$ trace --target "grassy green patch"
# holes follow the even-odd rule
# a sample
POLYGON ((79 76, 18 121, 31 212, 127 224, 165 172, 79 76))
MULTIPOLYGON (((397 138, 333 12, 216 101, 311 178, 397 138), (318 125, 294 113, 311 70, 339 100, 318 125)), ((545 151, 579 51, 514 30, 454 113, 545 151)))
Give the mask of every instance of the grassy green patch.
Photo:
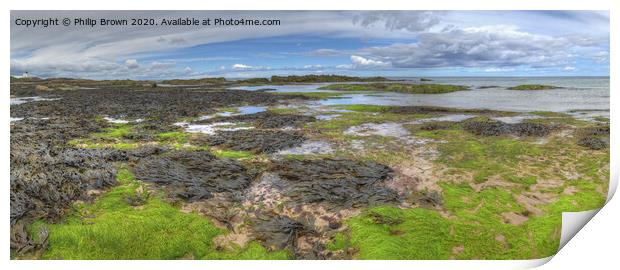
POLYGON ((544 90, 555 89, 560 88, 560 87, 548 85, 536 84, 522 84, 524 85, 519 85, 512 87, 507 88, 510 90, 544 90))
POLYGON ((275 108, 271 107, 267 109, 267 110, 274 113, 283 114, 294 114, 298 112, 299 112, 300 108, 298 107, 283 107, 275 108))
POLYGON ((444 138, 452 138, 445 143, 439 145, 440 155, 439 161, 444 163, 453 168, 462 169, 473 173, 475 182, 485 182, 491 176, 500 174, 504 172, 513 170, 523 156, 535 157, 544 153, 537 145, 531 144, 517 139, 506 137, 478 137, 466 133, 460 130, 436 130, 438 131, 422 132, 416 134, 421 135, 436 135, 434 136, 427 136, 435 139, 444 138))
POLYGON ((359 104, 352 104, 350 105, 343 105, 337 106, 338 108, 359 112, 383 112, 394 106, 375 105, 359 104))
POLYGON ((282 259, 288 256, 285 252, 268 253, 261 245, 252 244, 246 248, 233 252, 221 252, 214 249, 211 239, 225 232, 215 226, 207 219, 195 213, 183 213, 156 195, 144 197, 145 203, 140 206, 132 206, 127 198, 132 198, 143 184, 135 179, 128 170, 121 170, 117 175, 120 185, 107 192, 91 204, 76 205, 74 210, 61 223, 53 224, 35 223, 30 230, 35 231, 46 225, 50 232, 48 249, 42 257, 46 259, 164 259, 197 258, 222 259, 233 258, 258 259, 282 259))
POLYGON ((334 237, 333 241, 327 244, 326 247, 327 249, 332 251, 341 250, 345 250, 349 248, 351 244, 350 241, 350 237, 346 235, 343 233, 339 233, 334 236, 334 237))
POLYGON ((530 112, 530 114, 546 117, 569 117, 571 116, 565 113, 556 112, 546 111, 533 111, 535 112, 530 112))
POLYGON ((335 250, 347 248, 349 244, 359 250, 356 257, 360 259, 529 259, 546 257, 556 253, 559 244, 561 227, 561 211, 582 211, 599 207, 605 202, 602 194, 590 191, 563 197, 559 201, 545 207, 547 215, 539 217, 532 217, 520 226, 503 223, 500 214, 504 212, 519 212, 523 210, 514 200, 510 192, 493 188, 476 192, 468 186, 443 184, 445 203, 444 207, 455 216, 446 218, 434 210, 418 208, 412 209, 403 209, 387 206, 378 207, 366 210, 362 215, 351 219, 347 222, 350 228, 350 236, 342 235, 328 246, 335 250))
POLYGON ((468 90, 469 87, 457 85, 435 84, 414 84, 392 83, 369 83, 367 84, 333 84, 322 87, 318 89, 346 91, 378 91, 395 92, 417 94, 436 94, 453 92, 458 91, 468 90))
POLYGON ((217 151, 213 151, 213 154, 220 158, 232 158, 237 159, 250 158, 254 156, 254 154, 248 151, 244 151, 224 150, 215 150, 217 151))
POLYGON ((532 185, 537 183, 537 179, 536 176, 531 175, 525 176, 518 176, 509 174, 505 176, 505 179, 512 182, 522 184, 527 186, 532 185))
POLYGON ((161 133, 157 134, 157 138, 159 141, 166 142, 183 143, 187 143, 187 142, 189 138, 189 134, 185 132, 163 132, 165 133, 161 133))
POLYGON ((95 137, 105 139, 119 139, 131 133, 132 131, 132 126, 128 124, 114 124, 114 126, 110 128, 106 128, 103 132, 96 133, 92 135, 95 137))
POLYGON ((594 117, 593 119, 600 122, 605 122, 609 123, 610 121, 610 119, 606 117, 598 116, 594 117))

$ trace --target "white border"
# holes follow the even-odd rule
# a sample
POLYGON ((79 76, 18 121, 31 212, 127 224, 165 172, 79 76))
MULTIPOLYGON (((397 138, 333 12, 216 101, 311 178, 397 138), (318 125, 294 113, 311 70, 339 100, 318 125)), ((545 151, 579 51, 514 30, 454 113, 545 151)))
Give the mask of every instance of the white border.
MULTIPOLYGON (((52 1, 38 0, 15 2, 2 1, 3 11, 2 34, 5 38, 2 47, 5 53, 2 57, 2 69, 5 75, 0 77, 5 90, 4 102, 8 105, 8 91, 10 68, 10 33, 9 10, 29 9, 54 10, 74 9, 79 10, 131 10, 135 9, 158 10, 334 10, 342 9, 359 10, 515 10, 523 9, 576 10, 612 10, 611 33, 618 32, 618 20, 615 16, 620 12, 618 1, 612 0, 565 1, 557 0, 518 0, 510 1, 473 0, 463 1, 455 0, 409 1, 387 0, 344 3, 344 1, 316 0, 306 2, 274 0, 250 1, 235 0, 219 1, 197 1, 185 0, 163 1, 137 1, 117 0, 93 1, 61 0, 52 1)), ((185 269, 217 269, 234 267, 249 269, 262 268, 296 270, 324 268, 331 269, 378 269, 386 267, 401 269, 417 268, 426 269, 507 269, 534 267, 546 262, 551 258, 527 261, 326 261, 154 261, 9 261, 9 223, 6 219, 1 225, 4 232, 0 233, 3 255, 2 265, 14 269, 136 269, 146 268, 153 269, 172 269, 181 267, 185 269)), ((616 266, 617 247, 620 239, 615 231, 620 225, 618 215, 620 203, 616 200, 610 202, 594 218, 591 225, 587 226, 571 241, 543 269, 565 269, 579 266, 583 268, 598 265, 597 269, 605 269, 612 265, 616 266)), ((4 173, 4 190, 2 194, 9 194, 9 110, 10 106, 2 106, 2 137, 5 142, 0 148, 3 153, 1 166, 4 173)), ((611 55, 611 117, 618 120, 618 107, 617 80, 618 58, 614 51, 611 55)), ((612 177, 617 183, 618 177, 619 152, 616 146, 619 130, 617 125, 612 125, 612 140, 611 171, 612 177)), ((2 216, 9 217, 9 200, 7 195, 2 202, 2 216)), ((612 34, 611 41, 611 48, 619 48, 617 38, 612 34)))

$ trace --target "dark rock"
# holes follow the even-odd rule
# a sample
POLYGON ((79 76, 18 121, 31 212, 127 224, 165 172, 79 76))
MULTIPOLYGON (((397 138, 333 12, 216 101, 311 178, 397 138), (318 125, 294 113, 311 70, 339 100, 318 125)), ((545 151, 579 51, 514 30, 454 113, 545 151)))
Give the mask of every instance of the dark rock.
POLYGON ((491 120, 483 120, 476 119, 472 120, 466 120, 461 122, 464 129, 477 135, 484 136, 498 136, 505 135, 528 136, 546 136, 555 128, 545 124, 535 123, 520 123, 510 124, 499 121, 491 120))
POLYGON ((267 130, 239 130, 237 131, 220 131, 212 136, 202 138, 206 144, 213 146, 219 146, 228 149, 238 151, 250 151, 256 153, 273 153, 283 149, 292 148, 300 145, 306 140, 302 133, 298 132, 291 132, 267 130))
POLYGON ((190 201, 213 197, 211 193, 227 192, 231 193, 240 191, 247 188, 255 175, 234 159, 218 159, 210 153, 206 151, 196 151, 192 152, 180 151, 176 151, 160 156, 153 156, 140 160, 133 170, 137 179, 157 184, 166 188, 170 196, 190 201))
POLYGON ((605 149, 609 146, 608 142, 600 138, 596 137, 582 137, 584 138, 580 138, 577 142, 578 145, 594 150, 600 150, 605 149))
POLYGON ((293 203, 325 203, 332 208, 347 208, 398 202, 399 198, 396 192, 388 188, 381 186, 382 182, 392 177, 392 170, 387 166, 374 162, 364 162, 342 159, 324 159, 320 160, 284 160, 274 161, 269 171, 276 173, 287 182, 283 192, 293 203))
POLYGON ((316 232, 311 227, 300 222, 292 219, 286 216, 276 215, 268 215, 262 214, 253 223, 254 231, 258 240, 262 242, 264 246, 271 250, 282 249, 294 249, 296 245, 295 241, 301 236, 307 234, 313 234, 316 232))
POLYGON ((445 130, 450 129, 455 125, 454 122, 445 121, 442 121, 438 122, 430 122, 421 124, 419 127, 420 130, 430 131, 439 130, 445 130))

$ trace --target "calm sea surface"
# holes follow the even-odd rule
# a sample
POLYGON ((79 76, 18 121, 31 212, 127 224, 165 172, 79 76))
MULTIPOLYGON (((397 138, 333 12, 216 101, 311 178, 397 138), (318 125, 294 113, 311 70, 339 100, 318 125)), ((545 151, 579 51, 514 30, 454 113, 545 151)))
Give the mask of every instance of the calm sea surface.
MULTIPOLYGON (((568 112, 580 117, 609 116, 610 100, 610 90, 609 77, 435 77, 431 77, 433 83, 465 85, 471 87, 472 91, 461 91, 443 94, 410 94, 383 92, 378 94, 354 94, 346 95, 342 98, 336 98, 317 101, 317 103, 324 105, 347 104, 367 104, 404 106, 411 105, 422 105, 450 107, 503 110, 524 112, 541 111, 568 112), (560 89, 532 91, 521 91, 509 90, 505 88, 521 84, 543 84, 564 87, 560 89)), ((276 89, 275 92, 328 92, 316 89, 326 84, 264 86, 252 87, 239 87, 235 89, 254 90, 268 88, 276 89)), ((418 83, 420 78, 401 78, 396 79, 418 83)))

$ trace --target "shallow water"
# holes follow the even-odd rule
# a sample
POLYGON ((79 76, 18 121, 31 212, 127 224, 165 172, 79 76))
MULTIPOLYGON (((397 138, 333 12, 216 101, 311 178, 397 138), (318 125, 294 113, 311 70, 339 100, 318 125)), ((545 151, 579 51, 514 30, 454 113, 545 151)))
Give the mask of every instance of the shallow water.
POLYGON ((478 115, 460 114, 452 114, 450 115, 445 115, 438 117, 420 119, 415 121, 411 122, 411 124, 417 124, 429 122, 439 122, 443 121, 452 122, 457 122, 469 119, 477 116, 478 115))
POLYGON ((330 120, 335 119, 341 116, 342 115, 336 114, 320 114, 322 115, 317 115, 314 117, 318 120, 330 120))
MULTIPOLYGON (((386 92, 378 94, 348 94, 340 97, 311 102, 311 105, 336 105, 359 104, 406 106, 414 105, 437 106, 468 109, 487 109, 522 112, 541 111, 568 112, 577 110, 586 111, 589 118, 597 116, 609 117, 610 99, 609 77, 436 77, 431 83, 466 85, 471 87, 471 91, 461 91, 443 94, 410 94, 386 92), (523 91, 507 90, 506 87, 516 86, 520 84, 547 84, 565 88, 560 89, 531 91, 523 91), (480 89, 481 86, 498 86, 492 88, 480 89)), ((328 90, 317 90, 326 83, 319 84, 289 85, 267 85, 252 87, 238 87, 237 89, 255 90, 267 88, 273 88, 275 92, 335 92, 328 90)), ((408 80, 412 83, 419 83, 419 78, 395 78, 408 80)))
POLYGON ((510 124, 514 124, 523 122, 524 120, 533 119, 537 119, 542 117, 537 115, 531 115, 525 114, 523 115, 513 116, 497 117, 493 117, 492 119, 506 123, 510 124))
POLYGON ((316 83, 314 84, 306 84, 284 85, 273 85, 251 86, 244 86, 228 88, 234 90, 240 90, 255 91, 263 89, 276 89, 267 92, 339 92, 335 90, 319 90, 318 88, 323 87, 321 86, 329 85, 329 83, 316 83))
POLYGON ((220 122, 208 124, 191 124, 184 122, 174 123, 178 126, 184 127, 186 132, 193 133, 202 133, 210 135, 214 135, 218 131, 234 131, 241 130, 252 129, 255 127, 247 126, 238 126, 239 123, 225 122, 220 122))
POLYGON ((38 96, 34 96, 30 97, 24 97, 10 98, 10 105, 17 105, 29 102, 40 101, 51 101, 60 99, 58 98, 45 98, 38 96))
POLYGON ((115 118, 109 117, 104 117, 105 120, 111 123, 124 124, 130 123, 131 122, 138 123, 143 121, 143 119, 127 120, 115 118))
POLYGON ((267 107, 263 106, 242 106, 236 108, 237 112, 219 112, 214 114, 206 115, 202 116, 197 119, 201 120, 205 120, 217 117, 226 117, 238 115, 242 115, 253 114, 266 111, 267 107))
POLYGON ((244 106, 236 108, 238 109, 238 113, 234 113, 233 115, 242 115, 253 114, 266 111, 267 107, 261 106, 244 106))
POLYGON ((409 131, 404 128, 402 124, 396 123, 382 123, 378 124, 372 123, 367 123, 360 125, 351 127, 343 133, 347 135, 362 136, 370 136, 375 135, 380 136, 401 138, 410 135, 409 131))

